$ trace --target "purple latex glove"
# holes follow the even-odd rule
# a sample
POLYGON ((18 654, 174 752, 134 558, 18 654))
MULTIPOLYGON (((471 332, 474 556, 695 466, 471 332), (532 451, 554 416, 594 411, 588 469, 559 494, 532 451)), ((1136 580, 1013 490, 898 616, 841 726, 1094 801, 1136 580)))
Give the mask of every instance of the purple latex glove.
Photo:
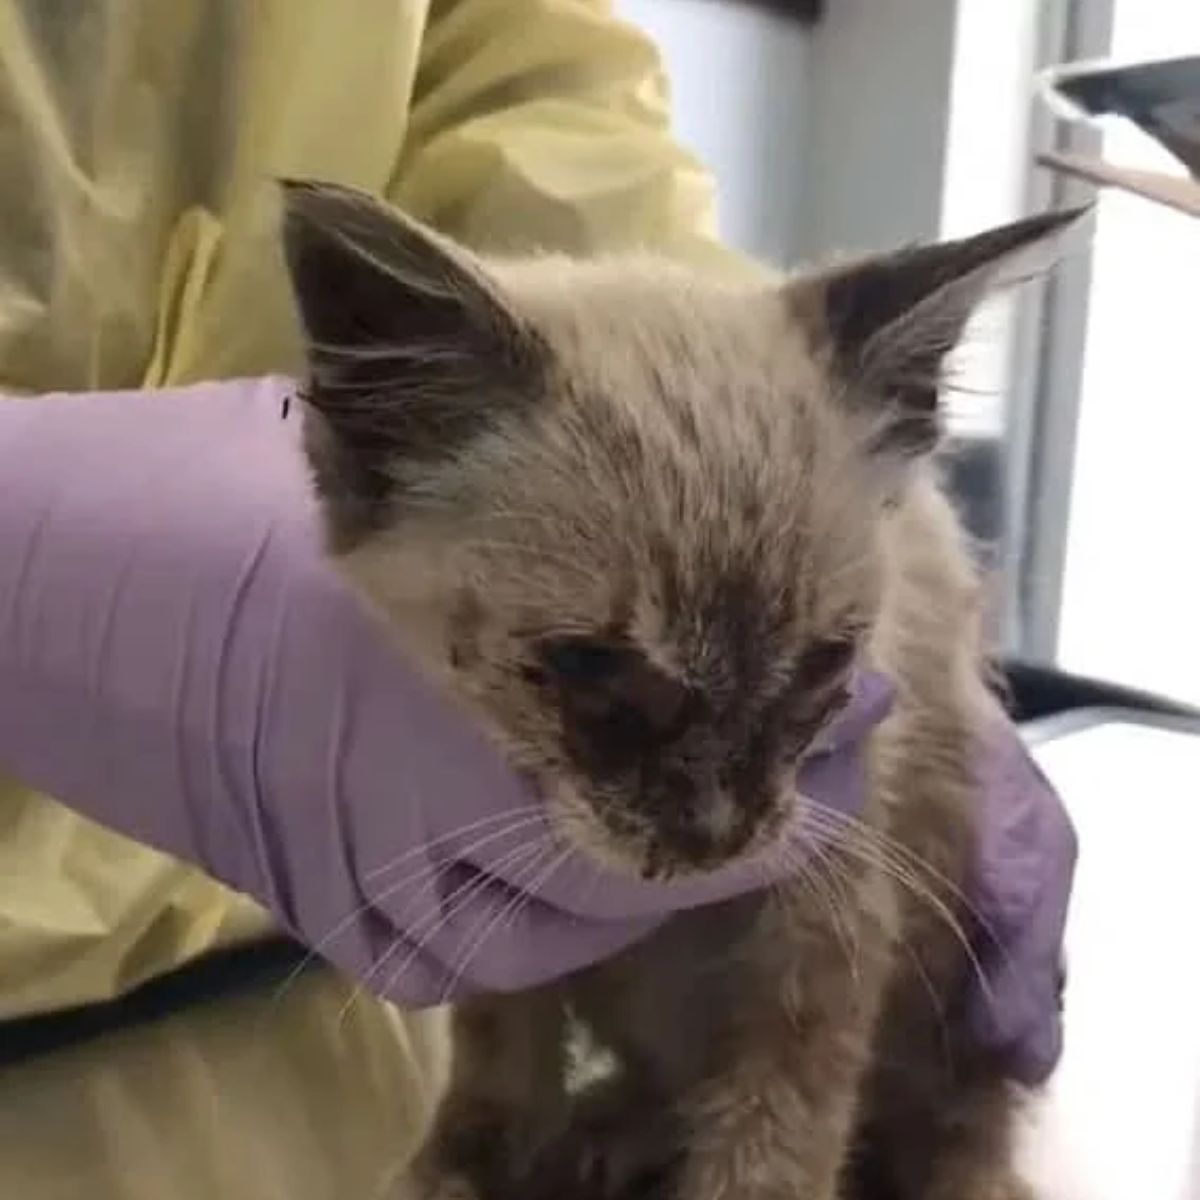
POLYGON ((976 774, 985 797, 972 897, 988 930, 977 951, 985 977, 972 998, 974 1026, 982 1041, 1004 1053, 1010 1074, 1019 1081, 1031 1085, 1045 1081, 1059 1060, 1063 1045, 1062 1005, 1065 982, 1063 940, 1077 853, 1076 834, 1058 795, 1011 726, 999 723, 976 757, 976 774))
MULTIPOLYGON (((0 763, 100 822, 190 861, 263 902, 287 930, 382 993, 413 1006, 476 990, 526 987, 598 960, 637 939, 672 912, 761 887, 769 862, 742 864, 700 879, 665 884, 619 877, 552 845, 535 795, 471 726, 402 661, 323 558, 299 438, 299 414, 281 420, 290 382, 267 379, 160 392, 109 393, 0 403, 0 763)), ((861 675, 852 704, 800 778, 805 795, 846 813, 862 806, 864 737, 887 712, 891 691, 878 675, 861 675)), ((1030 919, 1010 921, 1036 891, 1026 870, 1016 896, 1004 871, 986 870, 978 905, 1020 952, 1058 944, 1054 905, 1045 936, 1022 940, 1030 919)), ((1005 946, 985 1010, 1029 1012, 1027 978, 1005 946)), ((1026 1021, 988 1024, 988 1036, 1029 1038, 1026 1021)), ((1007 817, 983 843, 1009 852, 1007 817)), ((1011 728, 997 734, 1025 755, 1011 728)), ((1064 896, 1069 875, 1050 884, 1064 896)))

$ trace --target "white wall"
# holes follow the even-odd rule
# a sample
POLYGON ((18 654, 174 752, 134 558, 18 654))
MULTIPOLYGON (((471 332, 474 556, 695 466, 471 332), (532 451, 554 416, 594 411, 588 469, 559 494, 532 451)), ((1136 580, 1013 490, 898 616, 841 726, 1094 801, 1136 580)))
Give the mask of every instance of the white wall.
MULTIPOLYGON (((1200 510, 1200 405, 1196 375, 1197 307, 1195 290, 1200 274, 1200 230, 1195 220, 1129 195, 1109 191, 1101 197, 1096 234, 1060 618, 1059 657, 1064 667, 1200 703, 1200 553, 1197 549, 1196 518, 1200 510)), ((1129 61, 1166 56, 1200 44, 1200 7, 1175 0, 1118 0, 1114 11, 1113 54, 1129 61)), ((1126 166, 1184 174, 1181 165, 1133 127, 1117 124, 1105 136, 1105 156, 1126 166)), ((1200 795, 1200 782, 1191 781, 1191 795, 1200 795)))
POLYGON ((782 265, 796 261, 803 249, 802 231, 808 38, 797 24, 744 4, 730 5, 719 0, 617 0, 620 13, 654 37, 662 52, 673 89, 675 123, 678 136, 713 170, 719 182, 720 226, 724 240, 756 256, 782 265))
POLYGON ((805 196, 805 243, 808 254, 888 248, 909 240, 935 236, 939 229, 957 0, 828 0, 827 15, 811 36, 808 98, 811 116, 805 166, 811 184, 805 196))
MULTIPOLYGON (((1019 218, 1028 211, 1033 82, 1041 47, 1045 0, 957 0, 938 232, 945 237, 960 237, 1019 218)), ((956 358, 953 374, 959 388, 947 398, 958 430, 993 435, 1002 430, 1016 344, 1015 295, 993 302, 975 319, 956 358)))
MULTIPOLYGON (((714 170, 720 184, 722 233, 733 244, 780 264, 845 252, 881 248, 939 233, 942 222, 951 93, 963 83, 955 80, 959 9, 988 8, 995 27, 996 0, 828 0, 827 15, 810 34, 788 19, 728 0, 617 0, 620 13, 647 31, 661 47, 673 88, 678 135, 714 170)), ((1006 45, 997 63, 972 59, 979 93, 1010 72, 1013 56, 1006 45)), ((1005 12, 1035 8, 1039 0, 1005 0, 1005 12)), ((1003 117, 991 106, 989 130, 1003 117)), ((987 31, 974 42, 986 49, 987 31)))
MULTIPOLYGON (((618 0, 621 12, 648 32, 660 46, 673 84, 676 132, 713 170, 719 182, 721 231, 728 242, 760 257, 784 266, 941 235, 957 236, 1014 218, 1024 212, 1032 67, 1036 58, 1042 0, 827 0, 827 15, 811 33, 778 16, 724 0, 618 0)), ((955 375, 961 387, 949 397, 952 424, 959 432, 994 432, 1001 425, 1011 349, 1010 313, 996 307, 974 325, 955 375)))

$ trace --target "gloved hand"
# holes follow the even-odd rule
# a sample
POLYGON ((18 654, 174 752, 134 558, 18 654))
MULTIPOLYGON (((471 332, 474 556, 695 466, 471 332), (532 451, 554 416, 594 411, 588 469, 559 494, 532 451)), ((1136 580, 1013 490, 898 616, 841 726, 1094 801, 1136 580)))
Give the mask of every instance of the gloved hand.
MULTIPOLYGON (((404 660, 324 558, 300 443, 300 413, 283 414, 294 385, 269 378, 157 392, 111 393, 0 402, 0 765, 104 824, 194 863, 265 904, 284 928, 377 992, 412 1006, 478 990, 528 987, 601 959, 640 937, 671 913, 756 888, 795 869, 782 855, 676 883, 651 882, 610 874, 553 839, 534 791, 404 660)), ((1057 1058, 1060 1039, 1055 984, 1075 847, 1068 820, 1011 726, 999 716, 978 758, 983 799, 973 905, 988 933, 978 948, 984 971, 976 997, 981 1035, 1009 1057, 1019 1078, 1040 1079, 1057 1058)), ((851 704, 800 774, 800 791, 828 808, 852 815, 864 802, 864 738, 889 709, 891 689, 877 675, 861 674, 851 704)))
MULTIPOLYGON (((534 792, 389 644, 386 634, 324 559, 299 438, 301 422, 288 380, 266 379, 166 391, 9 399, 0 406, 0 762, 18 777, 121 832, 192 862, 264 903, 287 931, 380 992, 413 1006, 474 990, 526 987, 600 959, 646 932, 671 912, 761 886, 765 864, 729 869, 704 879, 668 884, 616 877, 553 840, 534 792)), ((818 757, 806 772, 805 787, 835 808, 862 803, 860 738, 888 707, 888 688, 868 679, 835 734, 850 750, 818 757)))

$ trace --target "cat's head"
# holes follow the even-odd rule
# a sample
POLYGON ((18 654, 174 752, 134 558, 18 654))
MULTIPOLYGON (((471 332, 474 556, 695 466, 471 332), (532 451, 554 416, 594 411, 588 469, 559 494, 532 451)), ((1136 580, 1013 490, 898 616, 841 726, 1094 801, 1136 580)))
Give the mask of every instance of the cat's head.
POLYGON ((592 855, 647 876, 710 868, 769 838, 792 805, 796 764, 845 698, 855 658, 880 603, 880 524, 912 468, 938 441, 937 383, 943 360, 985 291, 1027 251, 1052 241, 1071 218, 1053 214, 962 242, 930 247, 776 283, 724 285, 653 259, 482 261, 359 194, 336 188, 295 183, 285 188, 285 247, 310 352, 305 435, 333 554, 414 652, 480 715, 515 764, 539 779, 560 828, 592 855))

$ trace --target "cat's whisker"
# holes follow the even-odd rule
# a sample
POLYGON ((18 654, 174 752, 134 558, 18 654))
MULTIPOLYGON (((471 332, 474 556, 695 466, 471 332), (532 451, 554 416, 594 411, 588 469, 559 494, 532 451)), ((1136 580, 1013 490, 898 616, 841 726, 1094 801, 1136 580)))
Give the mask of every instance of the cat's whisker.
POLYGON ((838 872, 835 860, 819 845, 814 847, 814 852, 809 866, 817 872, 814 878, 824 879, 823 891, 828 894, 828 908, 845 948, 856 986, 861 984, 861 968, 860 964, 861 948, 857 932, 852 930, 849 922, 845 915, 851 908, 845 877, 838 872))
POLYGON ((782 860, 791 880, 800 883, 828 914, 834 933, 842 948, 856 987, 861 984, 860 951, 857 937, 851 934, 846 914, 848 910, 845 893, 835 889, 832 866, 828 858, 802 854, 794 847, 786 847, 782 860))
MULTIPOLYGON (((416 922, 394 938, 361 979, 356 982, 353 992, 338 1014, 338 1025, 343 1024, 362 997, 370 991, 370 985, 383 969, 405 946, 409 947, 408 952, 392 972, 381 992, 385 996, 389 995, 409 967, 429 945, 438 932, 457 916, 491 881, 490 876, 480 875, 469 880, 450 893, 445 902, 433 905, 416 922), (416 942, 412 944, 411 935, 419 929, 421 933, 416 942)), ((521 861, 532 852, 532 845, 518 847, 498 859, 496 865, 502 870, 521 861)))
MULTIPOLYGON (((983 993, 990 999, 991 995, 990 981, 976 950, 966 932, 949 907, 917 879, 875 856, 866 847, 843 845, 845 851, 883 872, 935 914, 962 949, 965 958, 983 993)), ((922 977, 939 1013, 941 1009, 931 982, 907 940, 902 937, 898 937, 922 977)))
POLYGON ((846 921, 840 910, 836 899, 832 894, 814 860, 796 869, 795 879, 801 882, 827 913, 836 938, 840 945, 856 989, 861 986, 861 973, 856 940, 851 937, 846 921))
POLYGON ((982 990, 990 1001, 992 995, 990 981, 974 946, 950 906, 905 865, 888 856, 877 844, 862 836, 863 831, 842 825, 813 832, 824 832, 837 838, 839 849, 887 875, 916 899, 922 901, 939 919, 960 945, 982 990))
MULTIPOLYGON (((950 1035, 943 1000, 911 941, 903 935, 902 929, 897 929, 894 942, 903 951, 929 1000, 932 1013, 939 1027, 946 1057, 950 1055, 949 1039, 950 1035)), ((820 847, 815 844, 807 844, 803 847, 791 846, 785 849, 784 864, 790 867, 794 866, 794 878, 807 883, 811 882, 807 874, 807 868, 815 862, 823 862, 830 875, 840 877, 845 884, 845 878, 838 872, 839 865, 831 852, 836 853, 838 846, 820 847)), ((854 983, 859 984, 860 977, 856 971, 854 983)))
POLYGON ((448 977, 441 996, 441 1002, 446 1002, 452 994, 458 981, 472 957, 475 949, 495 926, 499 918, 520 902, 525 890, 526 883, 541 869, 551 848, 546 844, 543 853, 521 863, 506 882, 512 892, 494 912, 482 914, 471 931, 463 938, 459 949, 450 965, 448 977))
MULTIPOLYGON (((537 900, 554 875, 575 855, 575 847, 568 845, 553 862, 549 864, 544 872, 527 887, 522 888, 517 897, 517 902, 504 920, 509 924, 514 923, 524 908, 537 900)), ((503 928, 502 924, 497 928, 503 928)))
POLYGON ((364 873, 363 879, 371 880, 390 872, 412 858, 427 854, 429 850, 473 833, 480 829, 516 819, 544 813, 544 805, 540 802, 536 802, 481 817, 425 841, 386 863, 370 869, 364 873))
MULTIPOLYGON (((937 1013, 940 1017, 942 1013, 942 1006, 927 973, 908 940, 903 935, 901 930, 896 931, 896 940, 905 950, 913 961, 914 966, 923 979, 933 1001, 937 1013)), ((835 866, 836 860, 833 856, 842 848, 835 843, 825 846, 814 844, 811 848, 811 852, 818 855, 822 860, 828 863, 831 869, 835 866)))
MULTIPOLYGON (((517 869, 522 870, 528 865, 527 860, 540 861, 547 852, 550 842, 548 837, 543 837, 512 850, 492 863, 492 873, 481 874, 460 887, 448 899, 454 903, 445 902, 427 913, 418 924, 437 918, 429 928, 425 929, 401 962, 393 971, 383 989, 384 996, 390 993, 405 970, 431 943, 438 934, 483 891, 496 884, 495 872, 517 869)), ((373 970, 377 972, 385 963, 381 960, 373 970)), ((389 959, 398 947, 393 947, 386 957, 389 959)))
MULTIPOLYGON (((376 904, 407 887, 426 880, 415 893, 406 899, 397 916, 397 920, 402 920, 416 902, 431 893, 444 873, 461 864, 461 858, 451 862, 430 864, 420 871, 414 872, 377 895, 373 900, 376 904)), ((339 1020, 343 1020, 377 973, 405 942, 404 936, 398 936, 358 983, 339 1020)), ((509 837, 530 825, 540 825, 540 817, 512 824, 464 846, 460 854, 465 857, 493 842, 509 837)), ((472 882, 480 883, 482 879, 474 879, 456 889, 439 905, 435 905, 405 930, 410 935, 440 912, 445 912, 451 918, 458 910, 448 908, 472 882)), ((498 858, 494 865, 501 867, 509 864, 510 857, 525 849, 531 843, 525 842, 498 858)), ((473 893, 462 900, 464 904, 473 898, 473 893)), ((418 947, 418 951, 425 947, 423 941, 418 947)), ((405 960, 405 968, 410 960, 405 960)))
MULTIPOLYGON (((435 862, 427 864, 377 892, 368 895, 365 900, 339 921, 312 946, 278 986, 267 1010, 273 1012, 286 996, 304 972, 320 956, 322 951, 361 919, 364 914, 376 908, 394 895, 430 876, 434 885, 439 874, 454 864, 435 862)), ((490 844, 541 823, 541 805, 523 806, 536 811, 517 817, 525 809, 517 809, 465 825, 421 844, 381 868, 377 868, 367 874, 368 879, 397 868, 405 862, 456 839, 472 829, 499 823, 501 818, 507 823, 462 847, 460 854, 464 856, 474 853, 490 844)), ((427 887, 410 899, 406 906, 425 892, 427 887)))
POLYGON ((926 872, 960 899, 965 899, 958 884, 902 842, 884 830, 871 825, 858 816, 809 800, 806 806, 814 818, 835 823, 840 826, 851 829, 893 853, 901 860, 908 862, 919 869, 926 872))
POLYGON ((922 878, 916 868, 888 853, 888 848, 873 840, 864 830, 835 825, 822 828, 818 825, 812 831, 822 832, 831 837, 842 852, 852 855, 867 864, 878 868, 922 898, 937 905, 938 911, 948 918, 954 920, 955 928, 959 928, 958 924, 945 901, 922 878))
POLYGON ((907 889, 910 894, 922 900, 939 915, 965 949, 982 978, 982 968, 973 944, 950 904, 957 903, 970 915, 974 915, 971 905, 963 902, 962 892, 932 866, 915 855, 909 854, 902 856, 894 853, 897 844, 890 845, 872 836, 868 827, 853 828, 835 825, 825 830, 844 850, 874 863, 907 889), (946 888, 947 899, 937 893, 938 887, 946 888))
MULTIPOLYGON (((389 977, 382 994, 389 995, 407 969, 431 943, 433 938, 461 912, 471 904, 479 893, 494 885, 493 874, 478 873, 457 887, 439 903, 434 904, 405 930, 406 936, 398 936, 358 982, 350 999, 339 1014, 339 1023, 344 1021, 349 1012, 400 949, 415 935, 417 939, 389 977)), ((543 853, 548 839, 543 837, 513 848, 497 858, 492 865, 492 872, 507 870, 529 857, 543 853)))
POLYGON ((882 830, 876 829, 855 816, 808 800, 806 807, 816 820, 826 820, 845 828, 853 828, 860 835, 893 854, 917 872, 929 876, 932 881, 944 889, 954 901, 962 907, 998 951, 1005 953, 1005 945, 991 923, 961 886, 902 842, 882 830))
POLYGON ((906 937, 898 935, 896 941, 905 953, 929 1000, 932 1012, 940 1033, 944 1058, 948 1066, 952 1066, 953 1056, 950 1030, 946 1015, 945 1004, 919 955, 918 951, 906 937))
POLYGON ((514 895, 485 922, 481 921, 482 931, 477 928, 471 939, 457 957, 449 979, 442 993, 442 1003, 452 997, 459 981, 475 958, 481 953, 489 939, 502 927, 506 919, 514 921, 522 909, 534 900, 550 879, 574 853, 574 848, 568 845, 545 868, 537 878, 526 884, 526 879, 533 871, 523 871, 521 879, 513 881, 514 895))
POLYGON ((372 897, 373 907, 408 888, 421 884, 419 888, 404 901, 398 916, 402 916, 408 912, 413 904, 427 894, 437 883, 442 874, 460 864, 469 861, 472 855, 492 844, 543 826, 544 822, 540 816, 534 816, 506 825, 483 835, 460 847, 452 860, 435 860, 409 872, 372 897))

